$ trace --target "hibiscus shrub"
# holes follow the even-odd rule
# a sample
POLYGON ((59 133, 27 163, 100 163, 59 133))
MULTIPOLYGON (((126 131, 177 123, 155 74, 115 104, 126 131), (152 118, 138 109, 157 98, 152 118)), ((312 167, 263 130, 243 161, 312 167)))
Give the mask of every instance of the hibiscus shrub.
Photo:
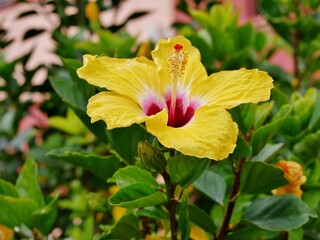
MULTIPOLYGON (((98 41, 70 39, 58 32, 54 33, 58 44, 57 49, 65 67, 50 67, 49 82, 64 105, 47 119, 50 126, 43 138, 43 144, 35 144, 24 156, 28 155, 15 182, 10 179, 0 179, 0 236, 19 239, 27 238, 122 239, 319 239, 320 221, 318 217, 320 209, 320 90, 313 67, 307 74, 291 75, 279 67, 269 63, 268 59, 277 46, 269 46, 272 37, 256 31, 252 25, 238 26, 230 4, 212 6, 208 11, 190 10, 190 17, 199 24, 195 29, 194 24, 179 26, 178 36, 138 45, 133 37, 121 31, 114 33, 102 29, 97 17, 100 8, 91 1, 87 7, 88 30, 97 34, 98 41), (312 75, 312 81, 307 80, 312 75)), ((276 17, 272 21, 273 12, 265 7, 267 1, 260 1, 272 24, 277 24, 276 17)), ((302 5, 312 13, 319 10, 311 1, 305 1, 302 5)), ((301 48, 295 57, 307 65, 302 50, 306 39, 302 38, 301 48)))

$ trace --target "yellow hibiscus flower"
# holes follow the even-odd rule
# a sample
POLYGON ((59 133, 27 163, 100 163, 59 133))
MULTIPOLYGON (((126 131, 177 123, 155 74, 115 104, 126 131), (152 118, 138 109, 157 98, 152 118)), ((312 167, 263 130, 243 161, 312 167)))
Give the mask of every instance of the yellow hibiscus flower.
POLYGON ((77 70, 78 75, 92 85, 108 89, 110 91, 103 91, 90 98, 87 109, 88 114, 93 122, 100 120, 105 121, 108 129, 130 126, 135 123, 145 122, 147 131, 158 138, 159 142, 167 148, 173 148, 184 154, 201 158, 205 157, 216 160, 225 159, 235 148, 238 132, 237 124, 233 122, 231 117, 227 110, 243 103, 255 103, 268 100, 270 96, 270 91, 273 86, 273 80, 266 72, 244 69, 218 72, 208 76, 206 71, 200 60, 200 54, 197 48, 193 47, 188 39, 182 36, 178 36, 173 38, 160 40, 152 53, 153 61, 143 57, 139 57, 132 59, 121 59, 106 57, 99 57, 88 55, 84 55, 84 65, 77 70))

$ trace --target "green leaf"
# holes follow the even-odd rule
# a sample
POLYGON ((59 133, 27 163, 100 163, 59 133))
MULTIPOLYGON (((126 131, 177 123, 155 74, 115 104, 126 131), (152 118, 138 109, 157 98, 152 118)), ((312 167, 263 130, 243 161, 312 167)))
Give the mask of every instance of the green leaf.
POLYGON ((271 99, 275 100, 274 101, 274 108, 275 112, 281 111, 279 110, 285 105, 290 104, 290 101, 287 95, 288 94, 286 94, 278 88, 273 88, 271 91, 271 99))
POLYGON ((21 198, 12 198, 14 197, 0 195, 0 224, 4 225, 10 228, 15 228, 13 227, 19 226, 23 223, 27 225, 28 225, 30 217, 34 211, 38 210, 39 208, 38 204, 32 200, 31 199, 21 198))
POLYGON ((294 145, 293 149, 293 153, 301 159, 306 162, 309 160, 313 159, 318 158, 320 157, 320 147, 319 149, 320 143, 320 130, 319 130, 315 133, 313 133, 309 134, 302 139, 301 141, 294 145))
POLYGON ((92 192, 87 194, 87 200, 89 208, 94 211, 103 212, 107 211, 108 207, 108 203, 105 197, 102 193, 101 193, 92 192))
POLYGON ((315 209, 319 206, 320 202, 320 191, 317 189, 309 189, 311 190, 304 191, 302 197, 303 201, 311 208, 315 209))
POLYGON ((251 152, 249 147, 247 143, 243 138, 239 137, 238 137, 236 145, 236 147, 231 155, 232 157, 236 158, 240 158, 244 157, 249 156, 251 152))
POLYGON ((254 125, 254 127, 255 129, 261 126, 265 121, 268 116, 271 112, 274 104, 273 100, 272 102, 262 104, 257 106, 255 114, 254 125))
POLYGON ((267 144, 266 144, 264 148, 255 156, 250 160, 252 161, 256 161, 267 162, 273 159, 276 155, 282 148, 284 145, 284 143, 271 144, 269 143, 267 144))
POLYGON ((320 128, 320 110, 319 112, 320 106, 320 93, 318 90, 317 99, 315 103, 313 113, 310 120, 308 127, 311 131, 313 131, 320 128))
POLYGON ((190 221, 203 229, 208 232, 212 233, 216 228, 210 216, 204 211, 195 205, 189 205, 189 217, 190 221))
POLYGON ((39 229, 42 233, 47 235, 51 232, 55 222, 58 212, 57 205, 58 195, 56 195, 56 196, 52 198, 50 202, 44 207, 32 213, 30 220, 30 225, 39 229))
POLYGON ((289 135, 291 136, 295 136, 301 132, 301 122, 298 116, 288 116, 281 129, 284 133, 289 135))
POLYGON ((290 231, 289 230, 288 236, 289 234, 288 239, 289 240, 299 240, 303 239, 303 230, 301 227, 290 231))
POLYGON ((113 194, 109 200, 109 202, 113 205, 126 208, 138 208, 143 207, 152 206, 165 203, 166 199, 164 195, 159 191, 144 184, 138 183, 121 188, 118 192, 117 191, 114 195, 113 194))
POLYGON ((262 230, 249 226, 251 227, 249 227, 246 226, 239 229, 235 229, 235 230, 230 232, 227 237, 228 240, 251 240, 264 239, 263 236, 263 232, 262 230))
POLYGON ((156 206, 154 206, 146 207, 137 211, 137 214, 140 216, 142 216, 155 219, 168 219, 168 212, 160 205, 156 206))
POLYGON ((272 137, 276 135, 280 129, 286 118, 290 112, 292 108, 288 105, 284 105, 280 110, 274 117, 270 123, 257 129, 253 134, 252 139, 252 154, 255 155, 263 148, 268 141, 272 139, 272 137))
POLYGON ((73 111, 71 108, 68 108, 66 117, 58 116, 53 116, 48 119, 49 121, 50 126, 54 128, 62 131, 68 134, 72 134, 74 135, 84 133, 86 130, 86 128, 82 122, 73 111))
POLYGON ((56 93, 61 97, 63 101, 67 103, 71 106, 83 110, 81 111, 86 111, 87 100, 84 97, 80 91, 72 81, 67 79, 62 79, 55 77, 49 77, 49 80, 56 93))
POLYGON ((75 151, 65 148, 60 149, 54 149, 48 152, 48 156, 64 160, 77 166, 80 166, 89 171, 95 175, 103 181, 104 181, 113 175, 116 170, 120 167, 120 162, 115 156, 111 155, 105 157, 101 156, 94 155, 90 153, 84 152, 75 151))
POLYGON ((274 189, 283 185, 288 184, 288 181, 285 179, 283 170, 277 168, 273 165, 262 162, 246 162, 243 167, 241 174, 240 183, 240 191, 242 194, 255 193, 267 193, 274 189))
POLYGON ((210 170, 206 170, 193 184, 194 187, 208 197, 222 206, 223 204, 223 200, 226 192, 227 186, 225 181, 223 177, 216 173, 210 170))
POLYGON ((188 198, 188 196, 186 195, 184 195, 180 204, 179 211, 179 225, 181 236, 181 240, 187 240, 189 239, 190 231, 191 227, 190 229, 189 213, 188 198))
POLYGON ((304 97, 297 100, 293 103, 293 110, 294 114, 298 116, 302 125, 304 126, 307 125, 312 115, 313 109, 317 99, 317 89, 315 88, 309 88, 304 97))
POLYGON ((109 141, 106 134, 106 124, 101 120, 97 122, 93 123, 91 123, 91 119, 90 118, 85 111, 79 109, 74 107, 72 107, 73 110, 76 114, 90 131, 100 140, 105 143, 108 143, 109 141))
POLYGON ((87 101, 81 92, 74 83, 70 80, 66 79, 62 79, 55 77, 49 77, 49 80, 56 93, 58 94, 60 98, 70 106, 76 114, 88 128, 94 134, 103 142, 108 142, 106 135, 105 124, 101 121, 92 124, 90 118, 86 113, 86 109, 87 101))
POLYGON ((95 94, 95 88, 94 86, 89 84, 84 80, 79 78, 76 71, 77 71, 78 67, 79 69, 82 65, 82 63, 77 60, 73 59, 62 58, 64 65, 68 71, 73 81, 73 82, 81 92, 86 100, 87 99, 88 99, 95 94))
POLYGON ((25 163, 22 168, 21 172, 16 182, 16 188, 21 198, 27 198, 32 200, 36 203, 37 203, 39 208, 40 208, 44 207, 45 203, 43 195, 40 188, 38 184, 38 168, 36 162, 30 158, 25 162, 25 163))
POLYGON ((18 193, 14 185, 13 184, 2 179, 0 179, 0 195, 4 195, 16 198, 20 198, 19 197, 18 193))
POLYGON ((129 214, 124 216, 110 229, 105 229, 109 231, 109 234, 106 234, 106 239, 141 239, 141 237, 139 225, 139 220, 136 216, 132 214, 129 214))
POLYGON ((255 104, 244 104, 237 107, 238 108, 233 108, 231 111, 232 116, 234 120, 235 121, 236 121, 238 125, 240 130, 245 133, 246 133, 252 128, 255 118, 256 111, 257 105, 255 104))
POLYGON ((177 156, 172 157, 167 160, 167 167, 169 174, 170 174, 172 183, 177 184, 179 184, 184 188, 191 184, 208 168, 210 161, 209 159, 199 159, 195 157, 181 155, 177 155, 177 156))
POLYGON ((135 166, 127 166, 123 168, 121 168, 112 176, 113 177, 108 179, 108 182, 116 183, 120 188, 128 186, 133 184, 140 183, 155 189, 159 189, 159 184, 157 183, 155 179, 149 171, 140 168, 135 166))
POLYGON ((315 159, 311 160, 308 160, 304 167, 304 172, 307 178, 307 182, 304 184, 307 186, 314 187, 312 186, 317 186, 320 182, 320 163, 319 159, 315 159))
POLYGON ((318 215, 312 210, 302 201, 293 195, 276 195, 274 196, 270 196, 263 199, 257 199, 248 207, 244 213, 242 218, 242 222, 252 224, 262 229, 270 231, 287 231, 298 228, 308 222, 310 217, 315 219, 318 215))
POLYGON ((121 156, 119 157, 129 165, 134 165, 137 154, 138 149, 137 148, 138 144, 140 141, 144 141, 150 138, 152 136, 140 126, 136 124, 132 125, 132 126, 124 128, 118 128, 108 131, 107 132, 109 138, 116 152, 116 155, 121 156))

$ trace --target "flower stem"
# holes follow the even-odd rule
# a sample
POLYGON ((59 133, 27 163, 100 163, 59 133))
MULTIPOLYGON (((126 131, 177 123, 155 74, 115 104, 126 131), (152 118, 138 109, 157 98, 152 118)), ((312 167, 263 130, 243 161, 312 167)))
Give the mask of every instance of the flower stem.
POLYGON ((171 179, 169 175, 165 170, 162 174, 163 177, 165 181, 166 187, 167 198, 167 202, 165 206, 169 213, 170 224, 171 232, 171 240, 177 240, 177 230, 178 224, 176 219, 177 201, 174 196, 176 185, 171 183, 171 179))
POLYGON ((218 234, 216 239, 219 240, 224 240, 229 230, 229 226, 232 215, 237 197, 239 193, 240 183, 240 176, 242 167, 245 161, 245 158, 240 158, 238 162, 237 167, 234 172, 234 179, 228 203, 228 207, 226 213, 225 213, 223 222, 220 230, 218 234))

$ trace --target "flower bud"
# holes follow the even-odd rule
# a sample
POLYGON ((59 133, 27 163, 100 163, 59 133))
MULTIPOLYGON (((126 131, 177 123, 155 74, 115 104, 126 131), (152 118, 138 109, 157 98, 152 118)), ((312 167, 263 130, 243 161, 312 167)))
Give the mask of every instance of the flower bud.
POLYGON ((100 11, 98 6, 96 2, 97 1, 89 1, 86 6, 85 9, 86 17, 91 21, 98 21, 99 19, 99 15, 100 11))
POLYGON ((303 171, 302 167, 299 163, 292 161, 288 161, 280 160, 275 166, 281 168, 284 172, 284 176, 289 182, 289 184, 283 186, 276 189, 271 192, 276 195, 281 194, 293 194, 297 196, 297 197, 301 197, 302 194, 301 185, 305 183, 306 181, 306 176, 303 175, 303 171))
POLYGON ((15 239, 14 238, 14 231, 11 229, 5 226, 0 224, 0 239, 11 240, 15 239))
POLYGON ((139 142, 138 145, 138 160, 137 164, 146 169, 151 170, 149 171, 160 173, 164 171, 166 166, 166 161, 164 156, 162 152, 158 149, 147 142, 139 142))

